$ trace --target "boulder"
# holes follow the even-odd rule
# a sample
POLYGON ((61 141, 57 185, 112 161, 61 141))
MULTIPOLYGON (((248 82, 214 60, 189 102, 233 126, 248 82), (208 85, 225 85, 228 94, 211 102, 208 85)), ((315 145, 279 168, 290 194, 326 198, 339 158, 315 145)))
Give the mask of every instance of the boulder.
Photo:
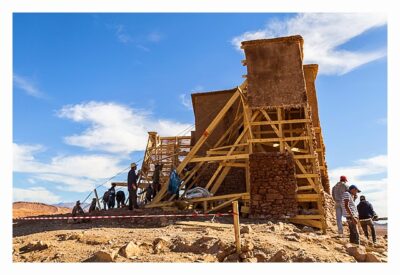
POLYGON ((299 240, 296 236, 292 235, 287 235, 286 234, 285 239, 289 241, 299 242, 299 240))
POLYGON ((242 226, 240 230, 240 234, 249 234, 253 232, 253 230, 250 225, 246 225, 242 226))
POLYGON ((24 246, 19 249, 20 252, 22 253, 26 253, 34 251, 39 251, 44 250, 49 248, 49 246, 48 244, 43 242, 44 241, 38 241, 36 242, 31 242, 24 246))
POLYGON ((267 260, 267 256, 264 252, 260 251, 254 253, 254 257, 257 258, 257 262, 266 262, 267 260))
POLYGON ((139 255, 141 251, 140 247, 131 241, 132 242, 130 242, 124 246, 120 248, 119 253, 122 256, 128 258, 134 257, 139 255))
POLYGON ((269 262, 288 262, 289 260, 289 258, 287 254, 286 250, 282 249, 278 251, 269 259, 269 262))
POLYGON ((155 254, 157 254, 161 252, 165 252, 169 251, 171 244, 170 240, 166 238, 156 238, 153 242, 153 250, 155 254))
POLYGON ((381 261, 378 256, 372 253, 366 253, 365 262, 381 262, 381 261))
POLYGON ((366 256, 365 249, 361 247, 353 246, 348 246, 347 245, 346 250, 350 256, 353 256, 357 261, 358 262, 364 262, 366 258, 366 256))
POLYGON ((97 252, 93 255, 93 259, 98 262, 114 262, 114 259, 116 255, 116 252, 114 251, 108 251, 102 250, 97 252))
POLYGON ((240 262, 240 258, 239 254, 235 253, 234 254, 228 255, 224 260, 224 262, 240 262))

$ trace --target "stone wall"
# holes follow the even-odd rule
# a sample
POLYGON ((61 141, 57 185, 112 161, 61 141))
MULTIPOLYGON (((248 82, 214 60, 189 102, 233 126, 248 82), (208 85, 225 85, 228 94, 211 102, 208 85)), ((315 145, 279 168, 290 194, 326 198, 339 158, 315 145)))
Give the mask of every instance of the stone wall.
POLYGON ((248 94, 249 107, 266 107, 303 104, 307 102, 307 99, 302 60, 303 56, 302 50, 303 40, 301 36, 292 36, 280 38, 245 41, 241 43, 245 53, 247 66, 248 94))
POLYGON ((250 155, 250 168, 251 190, 250 213, 252 217, 263 217, 273 219, 279 219, 285 216, 296 216, 298 209, 296 197, 297 185, 295 174, 295 165, 293 155, 287 152, 283 153, 277 152, 269 152, 267 153, 255 153, 250 155))

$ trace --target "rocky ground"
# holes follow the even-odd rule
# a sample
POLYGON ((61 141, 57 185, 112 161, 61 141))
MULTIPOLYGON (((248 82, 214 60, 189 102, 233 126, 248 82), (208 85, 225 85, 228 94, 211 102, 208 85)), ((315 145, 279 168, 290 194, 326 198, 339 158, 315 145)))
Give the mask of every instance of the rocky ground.
POLYGON ((276 222, 264 222, 247 219, 241 219, 241 228, 242 250, 240 254, 235 253, 232 217, 220 217, 213 220, 193 221, 184 221, 164 222, 157 226, 148 226, 131 221, 110 220, 76 224, 70 224, 65 221, 14 221, 13 256, 13 262, 172 262, 387 262, 387 232, 380 232, 378 243, 374 246, 363 237, 361 246, 350 245, 347 238, 337 238, 333 232, 329 232, 325 235, 308 227, 296 226, 290 223, 276 222))

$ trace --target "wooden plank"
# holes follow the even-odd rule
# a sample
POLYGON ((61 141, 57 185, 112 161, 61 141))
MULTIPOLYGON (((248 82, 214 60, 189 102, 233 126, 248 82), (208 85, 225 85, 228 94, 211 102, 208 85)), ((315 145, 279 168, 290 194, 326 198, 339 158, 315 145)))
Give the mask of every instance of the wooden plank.
POLYGON ((300 119, 282 120, 279 119, 277 120, 262 121, 258 122, 251 122, 252 127, 253 126, 260 125, 268 125, 281 124, 285 124, 302 123, 308 123, 312 120, 308 119, 300 119))
POLYGON ((94 195, 95 193, 96 200, 99 210, 103 209, 102 208, 100 204, 100 202, 96 188, 94 190, 94 195))
POLYGON ((297 137, 292 137, 274 138, 270 138, 256 139, 252 139, 248 141, 253 143, 260 142, 260 143, 267 142, 272 142, 289 141, 298 141, 307 140, 311 140, 312 138, 308 136, 301 136, 297 137))
POLYGON ((296 178, 315 178, 319 177, 319 174, 296 174, 296 178))
POLYGON ((115 186, 123 187, 127 187, 127 183, 125 182, 112 182, 112 184, 114 183, 117 185, 115 186))
POLYGON ((297 200, 303 202, 314 201, 318 201, 320 197, 319 196, 318 194, 297 194, 296 197, 297 200))
POLYGON ((174 223, 177 225, 194 226, 208 227, 213 228, 222 229, 227 228, 225 229, 230 229, 234 226, 233 225, 227 224, 222 224, 220 223, 216 224, 209 222, 205 222, 187 221, 178 221, 174 223))
POLYGON ((215 161, 233 160, 238 159, 247 159, 249 158, 249 154, 236 154, 238 155, 222 156, 203 157, 196 157, 194 158, 189 161, 190 163, 195 162, 215 161))
POLYGON ((293 156, 295 160, 296 159, 313 159, 317 158, 317 156, 309 154, 305 154, 307 155, 295 155, 293 156))
POLYGON ((205 213, 208 213, 222 209, 232 204, 232 202, 239 199, 241 197, 235 197, 217 206, 212 208, 208 211, 205 213))
POLYGON ((308 220, 306 219, 313 220, 318 220, 324 217, 321 215, 297 215, 292 218, 293 219, 300 219, 304 220, 304 219, 308 220))
POLYGON ((312 186, 301 186, 297 188, 297 192, 298 191, 313 190, 315 188, 312 186))
POLYGON ((294 219, 289 219, 289 221, 298 224, 300 224, 309 226, 321 229, 323 229, 323 225, 322 225, 321 221, 314 220, 310 220, 294 219))
POLYGON ((214 201, 220 200, 231 199, 229 198, 236 197, 246 197, 246 195, 250 195, 247 193, 235 193, 237 194, 232 194, 216 196, 209 197, 203 198, 198 198, 186 200, 190 203, 206 201, 211 201, 216 200, 214 201))

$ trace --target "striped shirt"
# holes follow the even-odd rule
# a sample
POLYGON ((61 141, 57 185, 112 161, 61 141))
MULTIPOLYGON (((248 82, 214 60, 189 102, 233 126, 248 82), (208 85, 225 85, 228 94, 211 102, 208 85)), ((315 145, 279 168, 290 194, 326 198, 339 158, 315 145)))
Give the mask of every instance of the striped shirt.
POLYGON ((348 200, 349 202, 349 208, 351 212, 354 217, 358 217, 358 213, 357 208, 354 201, 353 196, 349 193, 351 192, 346 191, 343 195, 342 200, 342 206, 341 204, 343 216, 347 217, 351 217, 350 216, 347 212, 345 205, 345 200, 348 200))

